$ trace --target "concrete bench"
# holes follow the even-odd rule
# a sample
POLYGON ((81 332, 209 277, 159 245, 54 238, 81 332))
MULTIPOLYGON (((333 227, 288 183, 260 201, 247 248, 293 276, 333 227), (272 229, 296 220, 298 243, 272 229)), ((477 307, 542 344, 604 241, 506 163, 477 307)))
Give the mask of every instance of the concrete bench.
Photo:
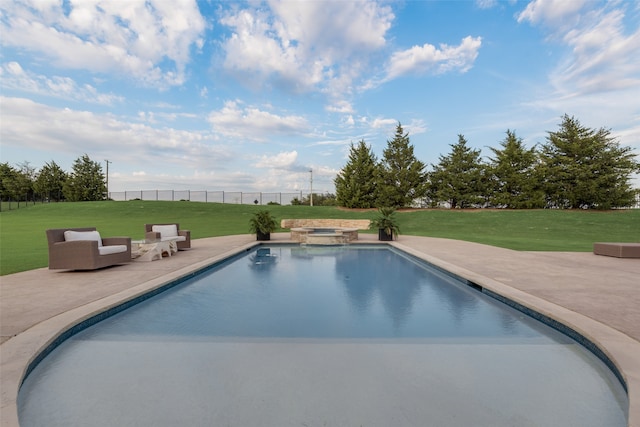
POLYGON ((339 219, 281 219, 281 228, 285 229, 298 228, 354 228, 362 230, 368 230, 370 225, 370 220, 339 219))
POLYGON ((594 248, 593 250, 594 254, 614 257, 621 258, 640 258, 640 243, 594 243, 594 248))

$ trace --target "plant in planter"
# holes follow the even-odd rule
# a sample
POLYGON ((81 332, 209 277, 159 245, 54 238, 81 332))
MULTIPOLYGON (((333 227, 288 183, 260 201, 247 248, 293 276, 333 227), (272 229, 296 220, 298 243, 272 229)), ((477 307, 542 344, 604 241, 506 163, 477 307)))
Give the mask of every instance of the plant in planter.
POLYGON ((395 208, 389 207, 382 207, 378 209, 379 216, 372 220, 370 228, 375 229, 377 228, 379 232, 379 241, 393 241, 394 235, 398 235, 400 231, 395 214, 395 208))
POLYGON ((277 223, 275 219, 268 210, 262 210, 261 211, 257 211, 249 221, 250 232, 256 235, 257 240, 262 241, 266 240, 270 240, 270 233, 275 231, 277 227, 277 223))

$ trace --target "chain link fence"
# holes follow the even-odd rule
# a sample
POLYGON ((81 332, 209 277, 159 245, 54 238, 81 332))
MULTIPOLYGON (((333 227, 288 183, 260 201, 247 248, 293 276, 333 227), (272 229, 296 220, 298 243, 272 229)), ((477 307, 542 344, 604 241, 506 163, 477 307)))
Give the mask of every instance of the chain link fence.
MULTIPOLYGON (((151 201, 189 201, 211 203, 243 204, 250 205, 266 205, 270 204, 291 205, 294 199, 302 201, 309 197, 309 192, 245 192, 211 191, 173 190, 142 190, 136 191, 109 192, 109 199, 116 201, 140 200, 151 201)), ((55 201, 47 198, 33 196, 21 198, 0 197, 0 212, 24 208, 38 204, 43 204, 55 201)), ((640 208, 640 192, 636 197, 636 204, 630 208, 640 208)), ((314 193, 314 197, 319 193, 314 193)))
POLYGON ((302 200, 304 197, 308 196, 308 192, 245 192, 211 191, 175 190, 141 190, 137 191, 109 192, 109 198, 115 201, 142 200, 147 201, 189 201, 209 203, 264 205, 270 204, 290 205, 294 199, 302 200))

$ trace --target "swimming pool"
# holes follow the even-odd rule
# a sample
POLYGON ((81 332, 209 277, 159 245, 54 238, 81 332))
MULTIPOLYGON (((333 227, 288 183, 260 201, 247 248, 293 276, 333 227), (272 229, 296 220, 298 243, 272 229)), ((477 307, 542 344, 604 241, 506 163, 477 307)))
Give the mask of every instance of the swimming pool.
POLYGON ((19 392, 20 425, 87 425, 136 425, 455 425, 625 425, 627 398, 619 382, 600 360, 564 335, 395 250, 385 248, 264 246, 89 328, 63 343, 34 369, 19 392))

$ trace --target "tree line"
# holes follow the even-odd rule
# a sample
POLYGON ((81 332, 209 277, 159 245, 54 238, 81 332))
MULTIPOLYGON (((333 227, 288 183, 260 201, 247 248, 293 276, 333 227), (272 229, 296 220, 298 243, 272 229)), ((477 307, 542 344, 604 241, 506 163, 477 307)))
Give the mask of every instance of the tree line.
POLYGON ((490 207, 520 209, 528 208, 607 209, 633 206, 640 190, 632 188, 630 181, 632 174, 640 172, 640 165, 630 147, 622 147, 607 128, 593 129, 582 126, 578 120, 565 114, 557 131, 548 133, 545 143, 528 148, 514 131, 508 129, 498 148, 490 148, 492 156, 483 161, 479 150, 469 147, 465 135, 460 135, 448 154, 439 156, 439 162, 427 172, 425 164, 416 158, 408 135, 398 122, 394 138, 388 141, 379 161, 364 140, 351 144, 348 162, 334 179, 338 205, 350 208, 408 207, 417 205, 434 207, 467 208, 490 207))
POLYGON ((104 176, 100 163, 93 161, 85 154, 74 161, 71 172, 67 173, 53 161, 45 164, 40 170, 35 170, 27 161, 21 164, 16 168, 6 163, 0 163, 0 196, 3 201, 14 200, 27 200, 44 199, 52 201, 92 201, 103 200, 107 198, 107 190, 104 176))
MULTIPOLYGON (((548 133, 545 143, 528 148, 514 131, 508 129, 498 148, 490 148, 493 155, 486 160, 482 159, 480 150, 469 147, 465 135, 458 135, 458 143, 450 144, 451 150, 427 171, 426 165, 417 159, 408 135, 398 122, 394 138, 388 141, 379 161, 364 139, 351 146, 347 163, 334 179, 336 194, 323 196, 314 194, 314 205, 337 205, 349 208, 365 208, 422 206, 460 208, 493 207, 519 209, 528 208, 605 209, 633 206, 640 191, 631 187, 630 178, 635 173, 640 173, 640 165, 630 147, 622 147, 607 128, 593 129, 582 126, 578 120, 565 114, 557 131, 548 133)), ((52 160, 36 171, 27 161, 15 167, 0 162, 0 200, 7 200, 94 201, 108 198, 105 178, 100 163, 93 161, 86 154, 75 160, 71 172, 67 173, 52 160)), ((308 198, 297 203, 309 204, 308 198)))

